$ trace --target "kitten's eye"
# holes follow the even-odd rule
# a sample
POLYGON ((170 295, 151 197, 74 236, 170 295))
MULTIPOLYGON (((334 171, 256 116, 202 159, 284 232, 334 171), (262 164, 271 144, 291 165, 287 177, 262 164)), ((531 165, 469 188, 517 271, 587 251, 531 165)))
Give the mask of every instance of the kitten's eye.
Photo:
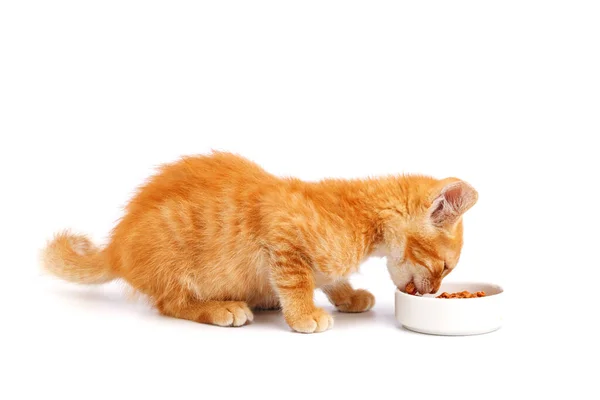
POLYGON ((449 269, 445 261, 444 263, 444 272, 448 271, 449 269))

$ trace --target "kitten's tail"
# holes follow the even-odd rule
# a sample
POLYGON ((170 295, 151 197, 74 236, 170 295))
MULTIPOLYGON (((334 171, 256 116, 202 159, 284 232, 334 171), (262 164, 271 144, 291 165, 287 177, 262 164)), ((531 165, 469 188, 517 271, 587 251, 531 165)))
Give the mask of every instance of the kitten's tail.
POLYGON ((42 252, 41 256, 42 266, 46 271, 67 281, 83 284, 95 284, 109 282, 117 277, 110 267, 105 252, 96 247, 86 236, 73 234, 68 231, 64 231, 55 235, 42 252))

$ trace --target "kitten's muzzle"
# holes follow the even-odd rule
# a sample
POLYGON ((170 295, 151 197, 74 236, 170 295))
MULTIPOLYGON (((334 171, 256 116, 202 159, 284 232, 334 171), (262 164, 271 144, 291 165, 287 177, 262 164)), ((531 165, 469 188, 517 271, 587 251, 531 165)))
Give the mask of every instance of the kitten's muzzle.
POLYGON ((415 281, 415 285, 419 293, 424 294, 435 293, 437 290, 434 289, 434 286, 429 279, 423 278, 415 281))

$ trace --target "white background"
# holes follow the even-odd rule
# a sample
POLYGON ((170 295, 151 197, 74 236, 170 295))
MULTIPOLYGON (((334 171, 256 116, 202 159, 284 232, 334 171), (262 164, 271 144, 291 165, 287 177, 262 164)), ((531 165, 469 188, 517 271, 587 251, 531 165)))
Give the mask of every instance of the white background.
MULTIPOLYGON (((434 398, 507 398, 553 394, 589 398, 597 396, 597 370, 598 346, 598 255, 598 135, 600 131, 600 19, 598 1, 301 1, 47 1, 7 0, 0 3, 0 73, 1 331, 2 398, 176 398, 267 397, 298 398, 434 398), (503 284, 507 298, 505 326, 495 333, 473 337, 437 337, 411 333, 398 327, 393 318, 393 288, 382 259, 369 261, 354 282, 374 292, 378 302, 373 311, 360 315, 335 315, 334 330, 316 335, 293 334, 278 313, 259 314, 252 325, 234 330, 161 317, 142 302, 127 301, 121 284, 81 288, 43 275, 38 269, 37 252, 55 231, 69 226, 103 242, 132 192, 160 164, 184 154, 205 153, 212 148, 239 152, 274 173, 311 180, 411 172, 464 178, 479 190, 481 200, 465 217, 465 244, 460 266, 448 279, 485 280, 503 284)), ((332 309, 318 293, 318 303, 332 309)))

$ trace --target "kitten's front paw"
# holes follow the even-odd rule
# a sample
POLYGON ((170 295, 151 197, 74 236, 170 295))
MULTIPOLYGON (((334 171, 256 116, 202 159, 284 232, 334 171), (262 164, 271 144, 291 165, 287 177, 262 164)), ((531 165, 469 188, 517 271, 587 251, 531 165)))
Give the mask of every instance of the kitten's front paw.
POLYGON ((370 310, 375 304, 375 297, 371 293, 363 289, 359 289, 355 290, 347 301, 341 304, 336 304, 337 309, 342 312, 356 313, 363 312, 370 310))
POLYGON ((287 321, 290 327, 297 332, 306 333, 311 333, 322 332, 332 328, 333 326, 333 317, 322 309, 318 308, 311 313, 293 318, 288 318, 287 321))

